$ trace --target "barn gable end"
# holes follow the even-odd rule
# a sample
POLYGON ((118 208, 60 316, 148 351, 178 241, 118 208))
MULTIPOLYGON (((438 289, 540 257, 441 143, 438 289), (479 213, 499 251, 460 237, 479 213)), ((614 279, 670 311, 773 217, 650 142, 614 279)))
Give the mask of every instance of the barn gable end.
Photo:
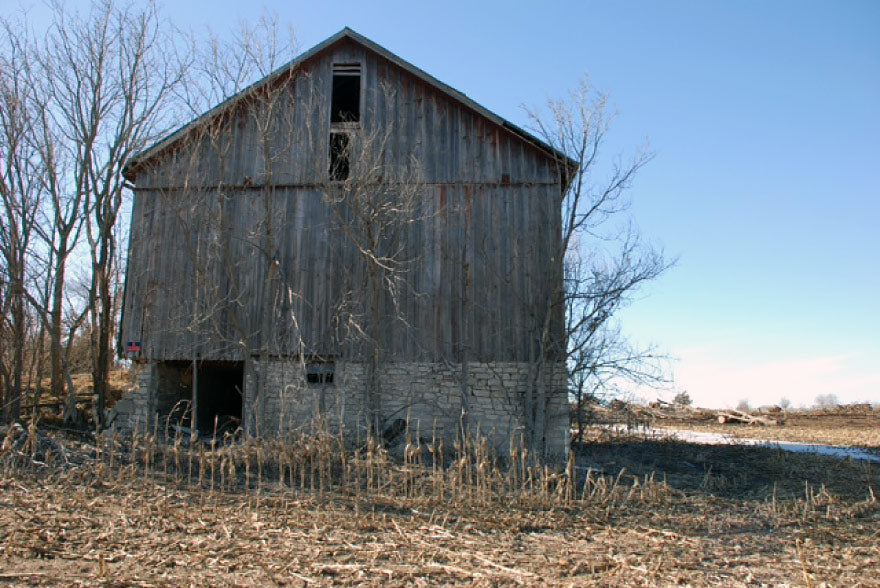
MULTIPOLYGON (((129 403, 128 421, 162 412, 161 388, 197 389, 199 363, 241 370, 243 415, 252 430, 281 432, 300 425, 319 408, 339 416, 337 425, 355 426, 364 413, 356 391, 364 386, 363 347, 339 321, 342 310, 354 305, 365 278, 362 260, 326 200, 333 185, 334 142, 342 134, 355 143, 367 136, 382 136, 377 185, 411 180, 419 191, 417 212, 398 237, 406 258, 405 285, 394 298, 383 294, 382 313, 389 319, 379 342, 387 361, 383 372, 386 420, 414 410, 426 429, 439 419, 442 428, 453 432, 462 372, 484 431, 495 429, 499 444, 522 424, 523 414, 517 400, 534 381, 536 322, 553 291, 547 271, 558 248, 559 210, 554 209, 566 180, 561 170, 569 162, 546 145, 350 29, 346 29, 158 143, 130 161, 125 174, 136 186, 120 342, 137 342, 133 358, 148 364, 140 403, 129 403), (333 120, 334 70, 337 77, 358 74, 359 120, 333 120), (332 363, 335 381, 308 382, 310 361, 332 363)), ((568 425, 563 367, 558 353, 546 361, 554 387, 552 444, 556 453, 564 446, 568 425)), ((551 321, 555 339, 561 344, 561 311, 551 321)))

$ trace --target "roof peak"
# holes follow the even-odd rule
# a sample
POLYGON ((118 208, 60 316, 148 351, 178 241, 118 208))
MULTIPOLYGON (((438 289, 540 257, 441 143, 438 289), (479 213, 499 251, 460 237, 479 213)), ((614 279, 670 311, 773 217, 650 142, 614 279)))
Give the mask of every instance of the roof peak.
POLYGON ((348 38, 388 60, 404 70, 503 128, 551 156, 566 159, 565 155, 538 138, 482 106, 463 93, 446 84, 346 25, 341 30, 305 51, 266 76, 243 89, 191 121, 165 136, 148 148, 133 156, 127 163, 124 170, 125 177, 131 180, 136 169, 175 144, 193 129, 207 121, 213 119, 245 97, 284 74, 294 69, 344 38, 348 38))

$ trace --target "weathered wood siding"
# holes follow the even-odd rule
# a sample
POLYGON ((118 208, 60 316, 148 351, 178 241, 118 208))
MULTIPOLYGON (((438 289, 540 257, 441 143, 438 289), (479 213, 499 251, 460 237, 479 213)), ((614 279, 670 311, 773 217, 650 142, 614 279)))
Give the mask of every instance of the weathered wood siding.
MULTIPOLYGON (((384 165, 401 167, 413 160, 419 163, 422 191, 416 220, 408 225, 403 242, 407 285, 399 299, 400 318, 388 324, 383 345, 398 360, 458 360, 464 347, 469 359, 481 361, 525 361, 534 357, 537 321, 543 314, 552 280, 547 272, 559 232, 559 211, 553 208, 562 183, 551 156, 358 44, 344 41, 330 47, 270 91, 245 102, 213 125, 207 125, 137 174, 121 338, 143 342, 145 358, 161 360, 193 358, 240 359, 259 350, 267 341, 270 355, 285 356, 300 353, 355 354, 340 320, 340 306, 363 309, 364 266, 325 202, 330 129, 329 106, 333 63, 362 63, 362 131, 390 127, 393 134, 382 154, 384 165)), ((395 315, 386 295, 382 312, 395 315)), ((561 312, 553 328, 561 333, 561 312)))

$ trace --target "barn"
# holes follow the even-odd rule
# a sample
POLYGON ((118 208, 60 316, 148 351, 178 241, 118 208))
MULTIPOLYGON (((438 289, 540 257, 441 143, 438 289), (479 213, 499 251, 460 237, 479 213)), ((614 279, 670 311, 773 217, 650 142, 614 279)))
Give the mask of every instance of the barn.
POLYGON ((501 453, 520 441, 548 456, 566 452, 569 426, 565 372, 559 203, 572 162, 549 146, 348 27, 130 159, 124 173, 134 189, 124 300, 119 336, 119 354, 140 364, 137 389, 117 404, 114 425, 123 428, 181 418, 204 435, 227 420, 240 423, 247 435, 283 435, 319 426, 348 432, 352 440, 369 430, 391 434, 405 424, 414 435, 452 439, 463 432, 484 437, 501 453))

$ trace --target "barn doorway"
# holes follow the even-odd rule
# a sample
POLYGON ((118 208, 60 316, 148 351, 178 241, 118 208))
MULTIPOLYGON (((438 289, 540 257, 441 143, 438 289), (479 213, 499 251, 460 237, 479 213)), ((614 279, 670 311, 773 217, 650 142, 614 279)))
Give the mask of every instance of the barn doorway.
POLYGON ((156 410, 162 429, 172 431, 193 429, 192 408, 196 413, 195 425, 201 439, 213 436, 216 422, 218 436, 222 437, 223 433, 237 429, 242 419, 244 363, 231 361, 165 361, 158 363, 158 381, 156 399, 156 410))
POLYGON ((197 419, 196 424, 200 438, 211 437, 216 430, 218 437, 227 432, 233 432, 241 425, 243 400, 244 363, 228 361, 198 361, 192 382, 196 388, 195 401, 197 419))

